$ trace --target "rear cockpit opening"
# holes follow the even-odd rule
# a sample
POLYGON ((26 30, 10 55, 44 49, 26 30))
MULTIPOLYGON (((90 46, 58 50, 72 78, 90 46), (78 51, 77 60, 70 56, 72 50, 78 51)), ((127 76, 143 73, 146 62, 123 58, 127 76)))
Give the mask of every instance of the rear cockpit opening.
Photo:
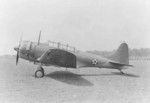
POLYGON ((46 44, 51 47, 65 50, 67 51, 76 52, 78 51, 76 48, 67 44, 63 44, 59 42, 50 41, 49 40, 46 44))

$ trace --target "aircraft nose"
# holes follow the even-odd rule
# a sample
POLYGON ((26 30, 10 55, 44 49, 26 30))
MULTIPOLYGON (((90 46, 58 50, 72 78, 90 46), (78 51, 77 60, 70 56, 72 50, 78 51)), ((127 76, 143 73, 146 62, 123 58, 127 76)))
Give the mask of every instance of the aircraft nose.
POLYGON ((18 51, 19 49, 19 47, 17 46, 13 48, 15 49, 13 50, 18 51))

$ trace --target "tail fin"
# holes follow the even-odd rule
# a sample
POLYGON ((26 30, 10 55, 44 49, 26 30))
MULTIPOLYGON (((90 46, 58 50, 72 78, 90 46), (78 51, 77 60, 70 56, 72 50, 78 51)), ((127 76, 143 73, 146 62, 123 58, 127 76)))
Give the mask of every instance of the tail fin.
POLYGON ((114 61, 124 64, 129 64, 129 56, 128 45, 126 43, 122 43, 114 54, 110 55, 108 58, 114 61))

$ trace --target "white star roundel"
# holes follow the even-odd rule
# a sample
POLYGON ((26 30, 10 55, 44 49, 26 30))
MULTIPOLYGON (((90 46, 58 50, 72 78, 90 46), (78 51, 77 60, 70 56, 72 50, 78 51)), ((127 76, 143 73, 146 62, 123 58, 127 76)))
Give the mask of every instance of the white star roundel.
POLYGON ((99 62, 95 59, 93 59, 92 62, 93 65, 95 65, 99 62))

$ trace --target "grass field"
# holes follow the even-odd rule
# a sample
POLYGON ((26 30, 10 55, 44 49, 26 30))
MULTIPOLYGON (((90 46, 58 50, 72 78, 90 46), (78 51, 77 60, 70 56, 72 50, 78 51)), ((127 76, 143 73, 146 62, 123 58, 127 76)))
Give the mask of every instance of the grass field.
POLYGON ((37 65, 33 65, 33 64, 26 61, 20 59, 18 66, 15 66, 15 59, 7 59, 1 58, 0 61, 0 102, 3 103, 149 103, 150 99, 150 61, 132 61, 129 63, 134 65, 134 67, 123 71, 127 74, 122 75, 121 76, 117 70, 108 69, 88 68, 83 68, 79 70, 71 69, 66 70, 65 68, 52 67, 44 67, 46 76, 43 78, 35 78, 34 75, 37 65))

